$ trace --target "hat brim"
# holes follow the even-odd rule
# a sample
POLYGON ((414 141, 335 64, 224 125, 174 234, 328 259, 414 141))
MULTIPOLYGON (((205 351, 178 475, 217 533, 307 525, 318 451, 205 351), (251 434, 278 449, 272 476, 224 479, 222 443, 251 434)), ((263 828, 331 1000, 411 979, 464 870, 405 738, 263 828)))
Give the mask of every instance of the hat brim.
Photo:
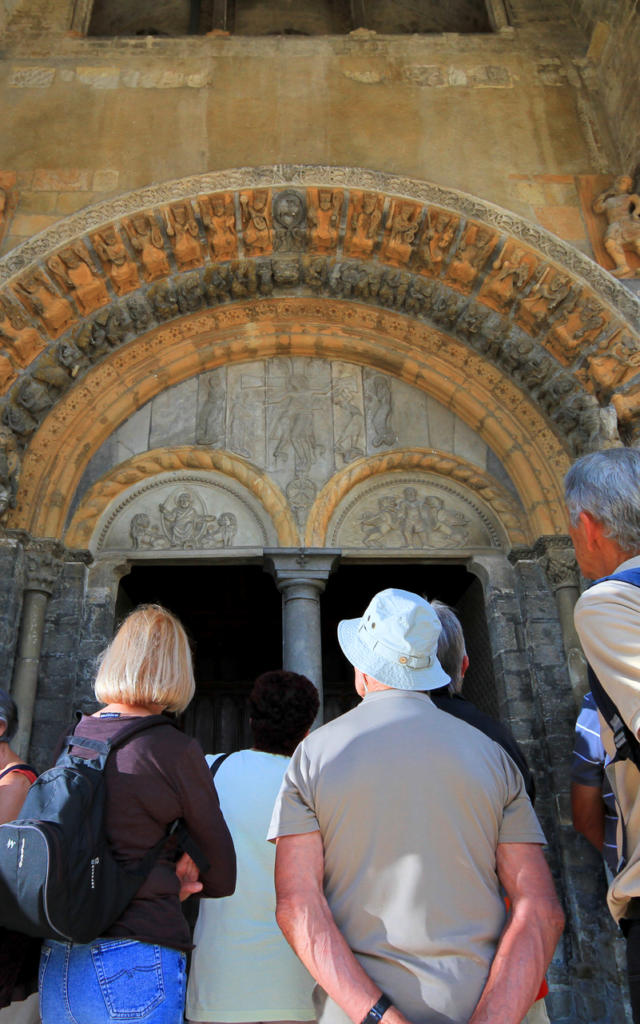
POLYGON ((435 656, 429 668, 412 668, 382 657, 380 653, 371 651, 361 640, 358 631, 362 619, 340 620, 338 627, 338 638, 342 651, 353 666, 369 676, 390 687, 404 690, 427 691, 440 688, 450 683, 450 677, 445 673, 435 656))

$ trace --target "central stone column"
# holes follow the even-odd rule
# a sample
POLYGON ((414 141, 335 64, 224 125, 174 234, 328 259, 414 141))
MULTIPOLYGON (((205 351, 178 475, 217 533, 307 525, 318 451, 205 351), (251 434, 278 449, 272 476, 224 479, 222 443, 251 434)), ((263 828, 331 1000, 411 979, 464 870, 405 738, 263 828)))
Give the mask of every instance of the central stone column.
POLYGON ((332 549, 264 549, 264 569, 273 576, 282 595, 283 621, 282 625, 283 645, 283 668, 306 675, 316 686, 320 696, 320 717, 322 713, 322 669, 320 595, 324 589, 328 578, 339 560, 340 551, 332 549))

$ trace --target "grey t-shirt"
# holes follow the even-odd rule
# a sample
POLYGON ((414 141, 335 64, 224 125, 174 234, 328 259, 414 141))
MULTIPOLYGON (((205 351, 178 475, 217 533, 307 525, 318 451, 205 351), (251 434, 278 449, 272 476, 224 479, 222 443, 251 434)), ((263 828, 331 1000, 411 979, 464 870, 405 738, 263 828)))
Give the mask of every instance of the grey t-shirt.
MULTIPOLYGON (((481 994, 506 917, 496 871, 496 849, 499 843, 544 843, 544 836, 525 792, 521 774, 503 749, 475 728, 438 710, 426 694, 386 689, 368 694, 359 706, 305 738, 293 756, 275 806, 268 838, 321 831, 325 858, 324 892, 340 931, 367 972, 414 1024, 466 1024, 481 994)), ((328 999, 318 999, 321 1024, 346 1021, 346 1015, 328 999)))

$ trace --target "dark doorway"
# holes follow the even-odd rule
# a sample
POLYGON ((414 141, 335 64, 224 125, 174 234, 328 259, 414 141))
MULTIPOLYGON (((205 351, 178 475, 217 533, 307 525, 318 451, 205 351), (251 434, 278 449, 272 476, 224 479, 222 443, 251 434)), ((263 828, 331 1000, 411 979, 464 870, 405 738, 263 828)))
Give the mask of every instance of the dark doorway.
POLYGON ((390 587, 400 588, 420 594, 429 600, 438 599, 455 609, 463 627, 470 664, 464 683, 463 694, 483 710, 498 717, 498 706, 484 606, 483 590, 479 580, 460 565, 426 565, 402 562, 383 562, 373 565, 342 564, 329 580, 322 601, 322 649, 325 703, 325 721, 343 713, 359 701, 353 687, 353 670, 343 655, 337 641, 337 625, 342 618, 359 618, 376 592, 390 587))
POLYGON ((157 602, 174 612, 184 624, 192 642, 197 693, 183 717, 185 731, 196 736, 207 753, 236 750, 251 744, 247 706, 247 699, 255 677, 265 670, 282 667, 281 597, 272 579, 258 565, 164 566, 134 566, 129 575, 122 580, 118 601, 119 616, 140 603, 157 602))

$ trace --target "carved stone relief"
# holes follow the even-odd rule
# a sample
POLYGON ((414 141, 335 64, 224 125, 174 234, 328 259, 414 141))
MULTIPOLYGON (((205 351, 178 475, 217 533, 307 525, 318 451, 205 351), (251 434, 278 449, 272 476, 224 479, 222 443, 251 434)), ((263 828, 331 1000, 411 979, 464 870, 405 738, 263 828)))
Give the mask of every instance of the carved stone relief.
POLYGON ((161 232, 152 213, 139 212, 124 223, 132 246, 139 257, 142 267, 145 281, 152 282, 169 274, 170 270, 161 232))
POLYGON ((166 231, 170 239, 177 265, 180 270, 190 270, 201 265, 204 258, 199 238, 199 229, 190 203, 183 201, 165 208, 164 215, 166 231))
POLYGON ((337 248, 344 195, 343 190, 326 188, 310 188, 307 193, 308 201, 308 210, 307 215, 310 232, 310 248, 317 253, 330 253, 337 248))
POLYGON ((110 225, 91 236, 92 244, 117 295, 121 296, 139 287, 140 283, 137 266, 131 257, 120 235, 113 226, 110 225))
POLYGON ((238 547, 266 546, 274 541, 275 533, 264 510, 255 499, 237 483, 217 473, 198 474, 185 471, 161 474, 131 488, 103 513, 94 536, 92 547, 96 552, 115 551, 128 551, 140 554, 148 553, 197 551, 201 552, 238 547))
POLYGON ((47 261, 47 265, 55 281, 72 296, 80 313, 85 316, 106 305, 110 300, 103 280, 93 266, 87 250, 80 242, 60 250, 47 261))
POLYGON ((500 546, 504 541, 501 529, 490 512, 461 488, 453 483, 427 473, 398 474, 394 473, 375 478, 355 487, 338 507, 331 518, 327 543, 345 548, 396 549, 416 549, 441 552, 448 550, 458 553, 462 550, 500 546))
MULTIPOLYGON (((301 529, 319 491, 334 474, 362 458, 392 449, 426 445, 445 451, 452 451, 485 469, 488 457, 487 445, 463 425, 452 412, 409 385, 373 369, 337 360, 277 357, 271 360, 230 365, 189 379, 161 393, 112 435, 87 468, 78 494, 79 498, 110 468, 126 457, 168 445, 196 444, 202 448, 230 451, 268 474, 285 495, 301 529)), ((165 546, 167 538, 162 521, 145 509, 146 520, 135 520, 142 546, 150 547, 165 546)))
POLYGON ((633 191, 633 178, 629 175, 622 175, 615 179, 612 185, 601 193, 593 202, 593 211, 597 214, 603 214, 608 225, 604 233, 603 246, 615 265, 610 273, 619 278, 630 278, 638 275, 637 258, 633 260, 634 266, 630 265, 629 257, 632 253, 634 258, 640 256, 640 196, 633 191))
POLYGON ((238 245, 233 197, 232 193, 219 193, 208 196, 199 196, 198 205, 207 236, 211 257, 218 262, 236 258, 238 253, 238 245))

